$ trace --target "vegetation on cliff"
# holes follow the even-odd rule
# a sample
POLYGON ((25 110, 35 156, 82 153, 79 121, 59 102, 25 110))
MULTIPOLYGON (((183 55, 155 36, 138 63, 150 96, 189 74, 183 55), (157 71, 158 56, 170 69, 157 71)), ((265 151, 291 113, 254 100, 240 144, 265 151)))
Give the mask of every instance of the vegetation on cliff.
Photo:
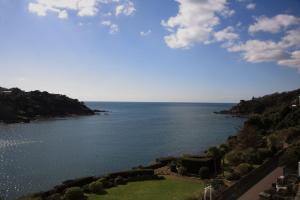
POLYGON ((72 99, 64 95, 56 94, 51 94, 47 92, 36 91, 26 92, 21 90, 17 88, 8 89, 0 87, 0 121, 7 123, 26 122, 37 118, 46 117, 62 117, 72 115, 93 115, 94 111, 90 109, 81 102, 76 99, 72 99))

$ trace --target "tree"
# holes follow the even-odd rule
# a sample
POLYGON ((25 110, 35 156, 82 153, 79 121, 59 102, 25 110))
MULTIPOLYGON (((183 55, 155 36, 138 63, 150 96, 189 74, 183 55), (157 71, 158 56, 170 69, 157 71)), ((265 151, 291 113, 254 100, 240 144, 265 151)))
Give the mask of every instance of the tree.
POLYGON ((279 161, 280 165, 285 166, 287 165, 296 168, 298 163, 300 159, 300 146, 294 146, 287 148, 283 155, 281 156, 279 161))
POLYGON ((207 151, 207 155, 212 157, 214 161, 214 175, 216 175, 218 170, 217 169, 217 160, 220 159, 221 155, 221 152, 219 148, 215 147, 210 147, 207 151))
POLYGON ((267 144, 269 149, 273 152, 275 152, 282 148, 283 148, 283 138, 278 135, 273 134, 267 137, 267 144))
POLYGON ((201 167, 199 171, 199 175, 201 178, 202 179, 208 179, 210 176, 210 171, 208 167, 201 167))

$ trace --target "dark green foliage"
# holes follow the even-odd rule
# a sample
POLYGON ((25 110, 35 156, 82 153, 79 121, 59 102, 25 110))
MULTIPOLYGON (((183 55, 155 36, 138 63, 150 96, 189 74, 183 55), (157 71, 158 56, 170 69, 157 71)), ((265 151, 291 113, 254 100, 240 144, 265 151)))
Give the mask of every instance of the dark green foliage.
POLYGON ((226 171, 225 173, 225 177, 226 179, 231 181, 236 180, 238 180, 240 178, 239 175, 234 172, 230 171, 226 171))
POLYGON ((221 144, 219 148, 221 152, 222 156, 223 155, 229 152, 231 149, 229 144, 221 144))
POLYGON ((239 104, 230 109, 227 113, 238 114, 259 114, 277 111, 290 106, 293 103, 297 103, 298 97, 300 93, 300 89, 292 91, 280 93, 276 93, 257 98, 252 98, 252 100, 247 101, 241 100, 239 104))
POLYGON ((242 176, 243 176, 250 172, 253 168, 250 164, 246 163, 242 163, 238 165, 234 170, 235 171, 237 175, 242 176))
POLYGON ((208 179, 210 176, 210 171, 208 167, 201 167, 199 171, 199 176, 203 179, 208 179))
POLYGON ((299 166, 297 165, 299 160, 300 160, 300 146, 296 145, 298 146, 294 145, 296 146, 289 147, 284 153, 281 157, 280 159, 280 163, 283 167, 285 165, 292 166, 299 166))
POLYGON ((268 148, 271 152, 275 153, 279 150, 283 148, 283 143, 284 141, 281 135, 279 134, 272 134, 267 137, 267 144, 268 148))
POLYGON ((221 163, 221 158, 216 158, 214 161, 214 159, 210 157, 196 156, 183 156, 185 157, 181 157, 178 161, 178 163, 186 169, 187 173, 196 174, 200 173, 199 172, 199 169, 204 166, 208 167, 208 168, 213 171, 210 172, 214 173, 215 165, 216 162, 216 166, 217 170, 220 169, 221 163))
POLYGON ((103 183, 100 181, 95 181, 89 184, 89 190, 91 193, 100 194, 104 191, 103 183))
POLYGON ((121 185, 126 184, 126 180, 120 176, 119 176, 115 178, 114 181, 115 185, 121 185))
POLYGON ((62 198, 61 194, 57 193, 53 194, 46 198, 46 200, 61 200, 62 198))
POLYGON ((146 175, 153 176, 154 174, 154 170, 150 169, 135 169, 133 170, 132 170, 120 172, 108 174, 108 177, 113 178, 120 177, 118 176, 125 178, 133 177, 138 176, 148 176, 146 175))
POLYGON ((239 135, 238 133, 238 137, 239 143, 238 144, 241 148, 245 148, 250 147, 256 148, 261 146, 263 142, 263 138, 260 130, 256 128, 256 127, 249 124, 245 123, 244 127, 241 129, 239 135))
POLYGON ((39 117, 51 117, 73 115, 90 115, 95 113, 87 107, 82 103, 75 99, 68 98, 67 96, 56 94, 50 94, 47 92, 34 91, 30 92, 26 92, 16 88, 12 88, 14 89, 9 89, 10 93, 4 93, 0 91, 0 121, 11 123, 24 121, 27 122, 31 119, 39 117))
POLYGON ((226 153, 225 159, 227 160, 228 164, 232 166, 236 166, 241 163, 244 162, 244 155, 242 151, 238 150, 234 150, 230 151, 227 155, 226 153))
POLYGON ((72 188, 68 188, 65 193, 64 196, 64 200, 85 200, 85 197, 83 191, 82 192, 81 188, 77 187, 70 187, 72 188))
POLYGON ((300 126, 294 126, 296 127, 292 127, 285 129, 281 130, 279 134, 281 133, 281 134, 286 136, 286 141, 287 143, 291 143, 298 139, 299 139, 300 135, 300 126))
POLYGON ((217 191, 225 187, 224 180, 220 179, 214 179, 212 180, 211 180, 210 184, 212 185, 213 189, 217 191))
POLYGON ((116 177, 120 176, 124 178, 132 177, 137 176, 150 175, 154 175, 154 170, 152 169, 136 169, 132 170, 126 171, 114 173, 109 174, 108 176, 112 178, 116 178, 116 177))

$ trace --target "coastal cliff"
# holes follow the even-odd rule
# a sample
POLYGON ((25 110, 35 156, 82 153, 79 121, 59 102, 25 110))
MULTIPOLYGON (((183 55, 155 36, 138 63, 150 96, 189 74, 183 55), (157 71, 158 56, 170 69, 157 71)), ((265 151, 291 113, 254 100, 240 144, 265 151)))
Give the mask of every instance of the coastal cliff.
POLYGON ((47 92, 35 91, 26 92, 17 88, 8 89, 0 87, 0 122, 8 123, 29 122, 32 120, 39 118, 60 117, 64 117, 74 115, 93 115, 96 113, 81 102, 76 99, 72 99, 64 95, 56 94, 51 94, 47 92))
POLYGON ((281 109, 286 107, 290 107, 293 105, 299 105, 299 101, 300 89, 295 90, 287 92, 277 93, 276 93, 259 97, 254 97, 250 100, 242 100, 236 105, 231 108, 231 109, 218 112, 216 113, 223 114, 243 115, 260 114, 267 113, 273 110, 277 111, 281 109))

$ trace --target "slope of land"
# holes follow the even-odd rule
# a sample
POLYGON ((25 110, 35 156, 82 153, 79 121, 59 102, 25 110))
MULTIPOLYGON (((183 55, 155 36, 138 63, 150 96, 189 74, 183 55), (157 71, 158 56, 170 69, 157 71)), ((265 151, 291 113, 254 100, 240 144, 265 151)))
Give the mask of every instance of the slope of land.
POLYGON ((8 89, 0 87, 0 121, 7 123, 28 122, 34 119, 46 117, 63 117, 73 115, 93 115, 94 111, 90 109, 81 102, 76 99, 72 99, 64 95, 56 94, 51 94, 47 92, 36 91, 26 92, 21 90, 17 88, 8 89))

